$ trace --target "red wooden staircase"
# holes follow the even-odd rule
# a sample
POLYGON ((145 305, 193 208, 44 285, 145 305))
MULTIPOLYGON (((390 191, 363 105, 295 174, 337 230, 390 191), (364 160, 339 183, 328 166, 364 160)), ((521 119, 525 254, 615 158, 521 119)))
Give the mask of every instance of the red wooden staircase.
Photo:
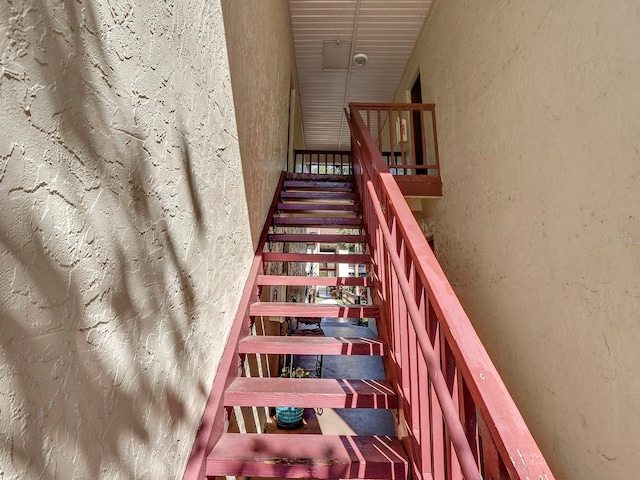
MULTIPOLYGON (((207 457, 206 472, 207 477, 231 476, 302 478, 316 478, 409 479, 409 462, 401 442, 394 436, 347 436, 312 434, 263 434, 223 433, 207 457)), ((363 242, 365 238, 362 234, 338 234, 335 229, 362 229, 362 222, 355 199, 353 178, 349 176, 305 175, 288 174, 283 184, 267 236, 267 242, 307 243, 312 242, 327 244, 363 242), (329 233, 277 233, 283 227, 289 229, 329 229, 329 233)), ((228 381, 223 394, 224 407, 278 406, 283 405, 307 408, 348 408, 397 409, 397 396, 389 381, 362 379, 234 377, 228 381)), ((385 355, 388 350, 380 339, 315 336, 269 336, 245 335, 238 342, 238 355, 385 355)), ((258 317, 293 317, 319 320, 324 317, 365 318, 379 318, 379 307, 371 305, 357 305, 255 301, 249 304, 248 315, 252 320, 258 317)), ((262 275, 257 278, 257 286, 369 286, 373 284, 370 278, 344 277, 313 277, 262 275)), ((293 253, 263 252, 263 262, 285 262, 367 264, 371 261, 369 254, 293 253)))
POLYGON ((354 107, 348 119, 352 134, 353 176, 282 174, 263 230, 185 474, 185 480, 221 477, 355 479, 494 480, 554 480, 550 469, 415 220, 400 190, 358 111, 354 107), (228 428, 233 412, 246 407, 275 407, 283 405, 306 407, 391 409, 394 413, 396 436, 381 435, 363 436, 263 433, 234 433, 228 428), (387 380, 357 379, 245 377, 248 357, 262 355, 292 355, 377 356, 383 359, 387 380), (374 318, 380 333, 380 339, 342 337, 257 335, 255 327, 266 317, 296 317, 310 323, 326 317, 374 318), (322 304, 267 301, 272 287, 369 287, 371 303, 364 305, 322 304), (367 278, 314 277, 272 274, 274 262, 290 265, 302 262, 369 264, 367 278), (364 243, 366 254, 294 253, 295 249, 272 251, 271 246, 309 244, 364 243))

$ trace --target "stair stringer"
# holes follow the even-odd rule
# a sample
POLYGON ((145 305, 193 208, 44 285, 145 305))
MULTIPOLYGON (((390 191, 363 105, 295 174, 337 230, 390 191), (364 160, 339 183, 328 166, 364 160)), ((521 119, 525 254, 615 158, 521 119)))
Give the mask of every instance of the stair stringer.
POLYGON ((242 366, 238 349, 240 338, 247 335, 250 330, 249 306, 259 297, 258 276, 265 274, 262 255, 277 207, 277 203, 285 180, 286 172, 282 172, 259 240, 247 279, 219 366, 215 376, 211 390, 186 468, 183 480, 206 480, 205 472, 207 456, 224 432, 228 423, 230 414, 229 410, 225 408, 223 403, 224 391, 231 378, 238 376, 238 372, 242 366))

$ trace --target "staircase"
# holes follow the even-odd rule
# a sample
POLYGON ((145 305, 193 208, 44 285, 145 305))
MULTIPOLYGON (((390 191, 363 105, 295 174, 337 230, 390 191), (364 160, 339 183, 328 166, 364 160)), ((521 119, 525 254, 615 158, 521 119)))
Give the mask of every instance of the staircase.
MULTIPOLYGON (((248 434, 223 432, 206 459, 206 477, 239 476, 257 478, 380 479, 409 479, 409 461, 399 438, 387 436, 355 436, 308 434, 248 434)), ((297 174, 288 173, 276 195, 270 229, 266 233, 268 242, 335 244, 339 242, 350 243, 363 243, 362 223, 352 176, 297 174), (319 233, 281 233, 282 229, 300 232, 307 228, 320 229, 319 233), (360 230, 357 234, 336 234, 337 229, 360 230)), ((392 385, 386 381, 363 379, 233 377, 227 382, 222 399, 225 408, 258 406, 265 407, 287 406, 309 408, 356 408, 397 409, 398 400, 392 385)), ((237 353, 240 357, 251 354, 290 355, 387 355, 387 346, 379 339, 296 335, 278 336, 246 335, 239 339, 237 353)), ((251 320, 261 316, 298 317, 310 322, 326 317, 351 318, 380 318, 379 306, 255 301, 248 306, 248 315, 251 320)), ((333 287, 346 286, 373 287, 372 278, 344 277, 317 277, 258 275, 256 285, 259 289, 266 286, 316 286, 333 287)), ((364 264, 371 261, 369 254, 320 254, 263 252, 263 262, 292 262, 364 264)))
MULTIPOLYGON (((352 136, 349 170, 354 176, 282 174, 269 211, 193 447, 183 480, 223 477, 350 479, 480 480, 554 480, 554 476, 415 219, 394 176, 390 173, 361 113, 353 106, 346 113, 352 136), (249 407, 360 408, 392 409, 397 436, 345 436, 305 434, 243 434, 229 428, 230 412, 249 407), (374 355, 383 359, 386 382, 363 378, 248 378, 243 375, 247 355, 335 355, 374 355), (292 317, 311 325, 326 317, 376 318, 381 339, 310 336, 249 335, 265 316, 292 317), (304 287, 310 284, 321 287, 369 286, 374 305, 337 305, 264 301, 263 287, 304 287), (340 278, 275 275, 265 265, 291 265, 300 262, 339 262, 370 265, 368 278, 340 278), (269 246, 307 244, 366 243, 366 254, 349 255, 292 253, 293 248, 274 251, 269 246)), ((402 107, 384 104, 384 108, 401 111, 402 107)))

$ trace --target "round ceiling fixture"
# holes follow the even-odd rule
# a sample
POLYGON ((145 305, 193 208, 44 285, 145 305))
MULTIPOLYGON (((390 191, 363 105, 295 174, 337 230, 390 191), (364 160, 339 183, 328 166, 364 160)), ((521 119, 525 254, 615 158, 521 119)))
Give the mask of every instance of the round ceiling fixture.
POLYGON ((357 67, 361 67, 365 65, 366 64, 368 60, 368 56, 364 53, 356 53, 353 58, 353 62, 357 67))

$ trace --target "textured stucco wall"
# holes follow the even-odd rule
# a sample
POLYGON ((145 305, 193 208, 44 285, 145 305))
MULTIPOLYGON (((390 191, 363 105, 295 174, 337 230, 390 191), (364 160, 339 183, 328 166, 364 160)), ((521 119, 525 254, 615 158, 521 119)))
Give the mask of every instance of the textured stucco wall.
POLYGON ((220 2, 200 0, 132 2, 107 0, 48 2, 37 0, 16 0, 0 4, 0 371, 0 478, 106 478, 110 479, 181 478, 253 253, 250 227, 236 129, 220 2))
POLYGON ((253 240, 257 241, 280 174, 285 169, 288 151, 290 89, 295 87, 294 57, 287 0, 222 0, 236 115, 249 213, 253 227, 253 240))
POLYGON ((501 1, 439 0, 408 66, 398 96, 403 99, 420 69, 424 102, 436 102, 444 198, 423 201, 425 211, 420 220, 435 234, 436 252, 471 318, 559 479, 577 480, 633 479, 640 468, 640 381, 636 370, 640 362, 640 281, 640 4, 635 0, 581 0, 501 1))

